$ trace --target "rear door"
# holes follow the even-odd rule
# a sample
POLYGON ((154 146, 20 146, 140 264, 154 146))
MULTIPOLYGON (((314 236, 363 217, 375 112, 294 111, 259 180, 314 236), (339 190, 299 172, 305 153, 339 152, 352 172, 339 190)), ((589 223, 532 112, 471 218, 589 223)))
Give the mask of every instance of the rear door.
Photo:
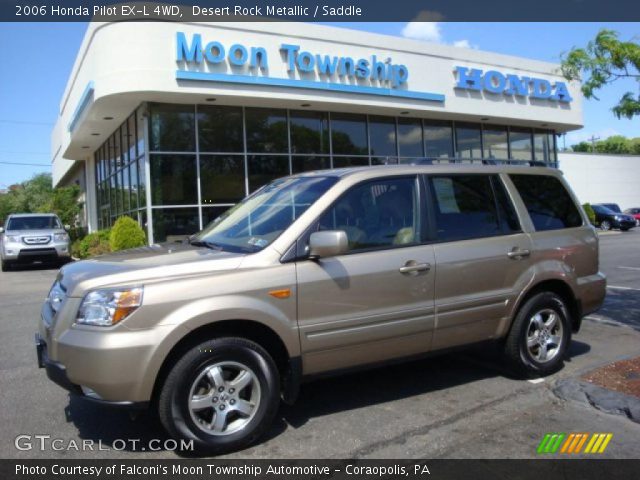
POLYGON ((423 219, 420 197, 424 192, 417 176, 386 178, 355 185, 339 198, 321 217, 315 227, 319 230, 344 230, 349 239, 349 253, 330 258, 323 258, 318 261, 302 260, 297 263, 298 293, 298 313, 304 372, 309 374, 366 364, 426 352, 430 348, 434 323, 434 259, 433 246, 422 243, 423 219))
POLYGON ((436 263, 436 283, 435 290, 436 326, 433 342, 433 350, 477 342, 501 336, 508 328, 510 307, 533 275, 530 270, 532 245, 529 236, 522 231, 516 212, 499 175, 487 174, 449 174, 428 176, 426 180, 435 232, 434 252, 436 263))

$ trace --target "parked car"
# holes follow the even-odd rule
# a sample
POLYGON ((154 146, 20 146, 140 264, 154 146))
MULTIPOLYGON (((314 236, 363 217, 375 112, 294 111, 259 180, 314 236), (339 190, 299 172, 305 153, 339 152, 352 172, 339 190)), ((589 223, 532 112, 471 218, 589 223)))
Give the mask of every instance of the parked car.
POLYGON ((619 205, 615 203, 602 203, 598 204, 594 204, 608 209, 614 212, 615 213, 622 213, 622 211, 619 205))
POLYGON ((69 236, 58 217, 53 214, 12 214, 7 217, 4 227, 0 227, 0 234, 1 246, 0 250, 2 271, 7 271, 14 263, 30 263, 38 261, 66 263, 70 259, 69 236))
POLYGON ((622 231, 626 231, 636 226, 636 219, 630 215, 616 212, 608 208, 598 204, 592 205, 595 215, 596 226, 605 231, 613 229, 619 229, 622 231))
POLYGON ((636 221, 636 226, 640 226, 640 208, 629 208, 624 211, 625 214, 630 215, 634 217, 636 221))
POLYGON ((197 447, 216 453, 241 448, 256 441, 269 427, 281 401, 294 402, 303 381, 322 375, 489 341, 497 342, 513 366, 527 375, 546 375, 561 368, 572 334, 579 331, 582 318, 602 306, 606 281, 598 266, 598 237, 560 173, 550 168, 503 166, 404 166, 396 165, 305 173, 273 181, 228 211, 187 243, 158 245, 66 265, 60 272, 43 306, 36 342, 39 364, 53 381, 89 401, 135 407, 152 405, 170 435, 193 441, 197 447))

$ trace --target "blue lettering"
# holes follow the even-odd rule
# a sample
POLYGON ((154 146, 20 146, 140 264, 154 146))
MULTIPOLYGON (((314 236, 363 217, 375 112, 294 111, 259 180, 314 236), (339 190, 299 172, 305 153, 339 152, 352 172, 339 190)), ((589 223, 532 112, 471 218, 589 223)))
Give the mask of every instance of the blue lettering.
POLYGON ((386 67, 385 63, 377 61, 377 57, 373 54, 371 65, 371 80, 377 80, 382 81, 387 80, 386 71, 386 67))
POLYGON ((334 56, 335 57, 330 57, 325 54, 324 58, 320 55, 316 55, 316 60, 318 72, 322 75, 333 76, 336 70, 338 62, 338 58, 334 56))
POLYGON ((235 44, 230 47, 229 52, 229 60, 233 65, 240 66, 244 65, 248 59, 248 53, 247 49, 243 46, 239 44, 235 44))
POLYGON ((370 72, 369 65, 369 61, 368 61, 364 59, 360 59, 357 63, 356 72, 356 76, 359 78, 366 78, 369 76, 370 72))
POLYGON ((177 39, 176 61, 181 61, 201 63, 203 59, 201 35, 197 34, 193 35, 193 41, 191 47, 188 46, 187 38, 183 32, 177 32, 177 39))
POLYGON ((504 75, 497 71, 492 70, 485 73, 483 79, 484 89, 492 93, 501 93, 504 91, 506 83, 506 79, 504 75))
POLYGON ((551 96, 551 85, 549 81, 542 79, 538 79, 534 78, 531 82, 533 87, 533 90, 530 96, 533 98, 544 99, 549 99, 551 96))
POLYGON ((340 76, 355 76, 355 64, 353 59, 349 57, 340 57, 339 69, 338 71, 340 76))
POLYGON ((409 73, 408 68, 404 65, 395 65, 394 68, 394 83, 393 81, 394 87, 404 83, 408 80, 409 73))
POLYGON ((250 67, 255 68, 268 69, 268 60, 267 53, 265 49, 261 47, 252 47, 251 52, 251 56, 250 67))
POLYGON ((519 77, 513 74, 506 75, 507 87, 504 92, 504 93, 508 95, 527 96, 529 92, 530 77, 519 77))
POLYGON ((569 93, 567 86, 564 82, 557 82, 555 85, 555 93, 551 97, 551 99, 562 102, 567 103, 572 101, 572 98, 569 93))
POLYGON ((282 44, 280 48, 281 52, 283 49, 286 53, 285 57, 288 64, 287 70, 290 72, 295 70, 295 59, 296 55, 295 54, 300 48, 298 45, 282 44))
POLYGON ((303 51, 298 54, 297 60, 297 64, 299 69, 304 72, 312 72, 315 67, 315 63, 314 56, 309 52, 303 51))
POLYGON ((224 61, 225 55, 225 50, 222 44, 216 41, 212 41, 206 45, 204 51, 206 60, 211 63, 220 63, 224 61), (218 53, 214 53, 215 50, 218 53))
POLYGON ((458 75, 458 82, 456 88, 470 89, 480 91, 482 88, 482 70, 476 69, 469 70, 465 67, 455 67, 458 75))

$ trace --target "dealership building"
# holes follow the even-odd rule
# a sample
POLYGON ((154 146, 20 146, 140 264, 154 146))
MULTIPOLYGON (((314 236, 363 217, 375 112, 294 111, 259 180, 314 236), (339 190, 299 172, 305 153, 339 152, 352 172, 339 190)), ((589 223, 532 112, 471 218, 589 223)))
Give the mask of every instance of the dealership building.
POLYGON ((84 220, 90 231, 109 227, 120 215, 130 215, 146 228, 150 242, 177 240, 202 228, 226 209, 273 178, 310 170, 384 164, 452 161, 494 163, 503 159, 557 165, 556 136, 582 127, 582 99, 578 85, 564 82, 555 64, 475 50, 311 24, 271 22, 259 23, 121 23, 90 23, 60 103, 59 117, 52 133, 53 177, 55 186, 77 183, 83 188, 84 220))

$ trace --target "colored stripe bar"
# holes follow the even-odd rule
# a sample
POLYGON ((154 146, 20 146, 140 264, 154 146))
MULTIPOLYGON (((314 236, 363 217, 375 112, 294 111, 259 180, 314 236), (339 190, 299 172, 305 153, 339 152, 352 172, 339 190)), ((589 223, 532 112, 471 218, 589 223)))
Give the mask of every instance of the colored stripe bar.
POLYGON ((547 443, 550 439, 551 438, 551 434, 547 433, 549 434, 546 434, 540 443, 537 449, 537 453, 540 454, 544 452, 547 443))
POLYGON ((445 102, 445 95, 441 94, 390 89, 391 88, 380 88, 364 86, 290 79, 263 77, 244 75, 233 75, 204 72, 184 71, 178 70, 175 77, 180 80, 205 81, 238 84, 246 84, 305 89, 329 91, 348 93, 373 95, 391 97, 397 97, 436 102, 445 102))
POLYGON ((567 453, 569 446, 577 434, 571 433, 567 438, 564 444, 563 445, 560 453, 567 453))
POLYGON ((583 446, 588 438, 588 433, 583 433, 579 435, 581 435, 581 438, 574 451, 576 454, 581 452, 583 446))
POLYGON ((599 453, 604 453, 604 452, 612 438, 612 434, 610 433, 608 434, 607 434, 598 452, 599 453))

